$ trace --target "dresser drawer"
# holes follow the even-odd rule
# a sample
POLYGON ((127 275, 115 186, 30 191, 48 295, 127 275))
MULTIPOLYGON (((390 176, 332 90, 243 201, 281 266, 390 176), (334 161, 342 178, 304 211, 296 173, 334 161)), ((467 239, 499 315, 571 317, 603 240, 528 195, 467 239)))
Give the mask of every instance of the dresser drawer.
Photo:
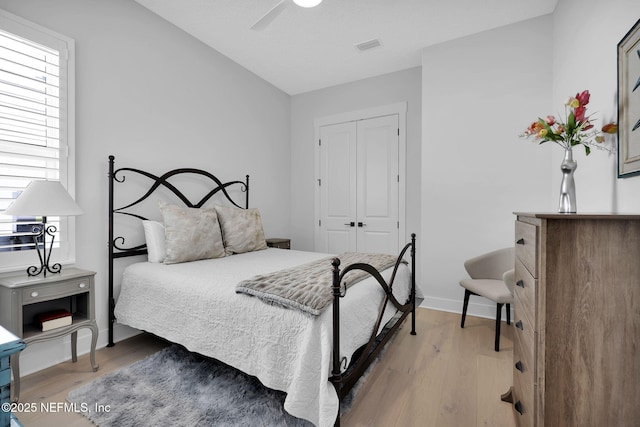
POLYGON ((534 427, 534 413, 533 388, 531 391, 531 396, 528 395, 529 391, 527 387, 523 383, 522 378, 518 377, 514 375, 513 387, 512 391, 513 401, 513 406, 516 424, 519 427, 534 427))
POLYGON ((538 331, 537 312, 537 291, 538 281, 531 276, 531 275, 520 260, 516 258, 515 263, 515 276, 516 284, 514 287, 514 298, 518 298, 520 302, 517 309, 522 316, 527 318, 527 319, 533 327, 534 331, 538 331))
POLYGON ((522 334, 515 334, 514 345, 514 353, 513 357, 514 369, 514 377, 517 376, 524 378, 533 385, 535 382, 535 377, 534 352, 532 348, 530 348, 527 341, 530 338, 522 334))
POLYGON ((534 278, 538 278, 537 264, 538 266, 537 251, 537 232, 538 228, 534 225, 519 221, 515 221, 515 238, 516 242, 515 247, 515 256, 519 259, 534 278))
POLYGON ((522 315, 522 308, 520 299, 516 296, 514 303, 514 340, 519 343, 521 347, 520 352, 521 357, 525 358, 529 366, 533 367, 533 363, 536 357, 535 350, 535 344, 536 334, 531 324, 527 318, 522 315))
POLYGON ((66 281, 54 284, 27 288, 22 290, 23 305, 25 305, 53 299, 70 295, 77 294, 85 290, 88 292, 91 286, 91 281, 89 277, 85 277, 66 281))

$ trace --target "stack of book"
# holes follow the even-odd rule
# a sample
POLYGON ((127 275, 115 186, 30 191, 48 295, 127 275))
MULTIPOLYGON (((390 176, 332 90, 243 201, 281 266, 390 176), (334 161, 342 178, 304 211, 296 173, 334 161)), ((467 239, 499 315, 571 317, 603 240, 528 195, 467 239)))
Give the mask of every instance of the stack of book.
POLYGON ((61 309, 42 313, 36 316, 36 320, 38 324, 41 328, 43 332, 72 324, 72 315, 68 310, 61 309))

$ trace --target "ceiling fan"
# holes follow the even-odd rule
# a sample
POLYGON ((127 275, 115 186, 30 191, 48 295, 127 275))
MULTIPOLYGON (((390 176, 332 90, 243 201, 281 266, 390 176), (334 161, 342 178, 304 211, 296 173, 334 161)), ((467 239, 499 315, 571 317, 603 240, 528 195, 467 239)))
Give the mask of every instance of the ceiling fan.
POLYGON ((280 0, 276 5, 272 7, 269 11, 251 26, 252 30, 260 31, 264 29, 289 5, 293 2, 295 4, 301 7, 309 8, 314 7, 321 3, 322 0, 280 0))

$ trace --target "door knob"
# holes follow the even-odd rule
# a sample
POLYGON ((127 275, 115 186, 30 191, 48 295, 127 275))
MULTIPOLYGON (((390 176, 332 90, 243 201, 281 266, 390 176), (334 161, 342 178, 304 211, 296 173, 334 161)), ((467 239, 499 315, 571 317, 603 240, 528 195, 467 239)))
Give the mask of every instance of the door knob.
POLYGON ((352 227, 355 227, 355 222, 351 222, 349 223, 345 223, 344 225, 352 227))
POLYGON ((362 222, 358 222, 358 227, 363 227, 367 225, 362 222))

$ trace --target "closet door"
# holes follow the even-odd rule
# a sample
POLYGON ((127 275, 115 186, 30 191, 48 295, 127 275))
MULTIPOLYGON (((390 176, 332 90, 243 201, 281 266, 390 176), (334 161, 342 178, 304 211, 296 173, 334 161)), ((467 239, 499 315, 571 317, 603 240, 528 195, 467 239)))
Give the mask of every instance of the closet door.
POLYGON ((396 253, 398 246, 399 178, 398 115, 393 115, 382 117, 357 121, 357 217, 357 251, 371 253, 396 253))
POLYGON ((320 188, 320 239, 318 251, 336 254, 349 251, 356 251, 356 164, 356 126, 354 121, 340 124, 320 127, 320 176, 318 184, 320 188))
POLYGON ((398 249, 399 184, 398 169, 399 165, 398 114, 325 126, 320 127, 320 174, 319 181, 320 191, 319 240, 316 250, 337 254, 349 251, 386 253, 395 254, 398 249))

